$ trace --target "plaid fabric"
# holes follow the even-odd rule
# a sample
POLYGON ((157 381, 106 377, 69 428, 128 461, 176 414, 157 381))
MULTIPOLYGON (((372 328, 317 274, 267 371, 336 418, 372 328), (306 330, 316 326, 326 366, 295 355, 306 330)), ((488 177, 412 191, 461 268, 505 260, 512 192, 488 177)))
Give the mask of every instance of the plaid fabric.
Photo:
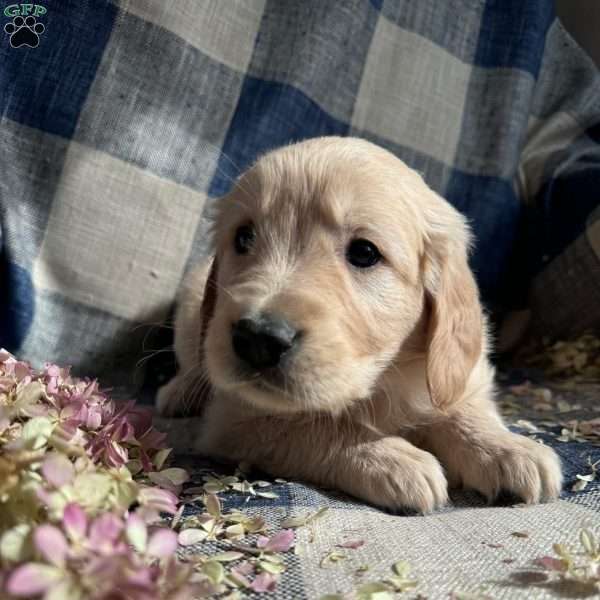
MULTIPOLYGON (((570 294, 559 321, 574 328, 599 324, 598 287, 559 288, 572 264, 585 254, 585 267, 576 267, 579 281, 589 281, 598 270, 598 220, 590 217, 599 197, 600 88, 597 70, 554 18, 553 0, 419 0, 339 0, 122 0, 38 0, 46 12, 35 17, 46 30, 0 33, 0 344, 37 365, 48 358, 126 390, 143 383, 143 369, 136 367, 144 340, 153 349, 148 326, 168 319, 175 292, 188 265, 208 252, 206 207, 229 189, 233 177, 265 150, 296 140, 326 134, 359 135, 385 146, 423 174, 428 183, 468 216, 478 239, 472 262, 485 300, 491 307, 509 301, 533 279, 532 298, 542 306, 544 328, 551 319, 555 301, 570 294), (510 254, 520 238, 517 261, 510 254), (37 47, 18 46, 24 38, 37 47)), ((13 23, 15 6, 7 1, 3 24, 13 23)))
MULTIPOLYGON (((287 568, 275 593, 268 596, 276 600, 313 600, 329 593, 348 593, 364 583, 380 581, 392 575, 391 566, 402 559, 410 564, 412 577, 420 583, 407 597, 445 600, 449 598, 509 600, 599 597, 598 587, 562 581, 555 575, 550 577, 534 561, 544 556, 554 556, 553 544, 564 543, 573 551, 583 551, 579 538, 580 529, 587 526, 595 532, 600 508, 600 481, 594 480, 582 491, 572 491, 577 476, 590 474, 589 462, 600 461, 599 441, 560 441, 561 424, 576 419, 583 421, 597 418, 600 385, 554 386, 530 371, 526 373, 512 373, 503 380, 503 386, 522 381, 523 375, 534 381, 536 390, 511 401, 505 386, 499 398, 508 401, 507 418, 513 430, 546 443, 557 451, 562 461, 565 484, 561 498, 554 502, 535 506, 489 505, 475 492, 452 490, 449 506, 428 516, 393 515, 363 504, 335 492, 322 490, 294 481, 269 487, 280 497, 270 500, 231 492, 220 494, 226 511, 235 508, 265 517, 269 526, 279 530, 283 518, 313 513, 324 506, 329 510, 317 521, 314 534, 306 527, 295 531, 300 554, 287 556, 287 568), (561 399, 569 408, 559 414, 539 410, 540 396, 534 392, 543 388, 551 390, 552 404, 561 399), (342 551, 346 559, 320 566, 322 559, 333 550, 342 551), (356 550, 342 550, 336 545, 349 540, 364 540, 365 544, 356 550), (357 570, 366 564, 370 569, 357 577, 357 570)), ((162 420, 157 425, 171 434, 169 441, 183 452, 192 447, 196 429, 194 420, 162 420)), ((192 553, 220 552, 227 548, 220 542, 209 549, 206 544, 185 549, 192 553)), ((232 475, 234 468, 204 462, 202 466, 222 475, 232 475)), ((188 465, 196 473, 194 485, 202 482, 199 457, 189 457, 188 465)), ((205 510, 198 502, 186 508, 186 517, 205 510)), ((257 479, 270 479, 262 474, 255 474, 257 479)))

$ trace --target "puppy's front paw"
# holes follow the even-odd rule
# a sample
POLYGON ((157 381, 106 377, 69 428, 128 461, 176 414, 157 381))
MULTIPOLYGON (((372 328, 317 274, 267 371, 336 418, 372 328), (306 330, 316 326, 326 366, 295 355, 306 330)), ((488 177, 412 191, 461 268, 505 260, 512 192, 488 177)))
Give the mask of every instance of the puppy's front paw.
POLYGON ((407 509, 422 513, 428 513, 446 504, 448 499, 447 484, 443 469, 437 459, 431 454, 413 446, 401 438, 387 438, 372 445, 360 458, 358 463, 359 469, 348 471, 348 476, 352 480, 341 483, 340 487, 354 495, 364 499, 373 504, 394 510, 407 509))
POLYGON ((560 460, 554 451, 546 446, 522 436, 507 432, 490 440, 485 446, 471 449, 470 453, 464 455, 461 463, 452 466, 458 470, 464 486, 477 490, 491 501, 495 499, 502 490, 517 496, 527 503, 535 503, 545 500, 552 500, 559 496, 562 485, 562 478, 560 460), (468 457, 465 461, 464 456, 468 457))

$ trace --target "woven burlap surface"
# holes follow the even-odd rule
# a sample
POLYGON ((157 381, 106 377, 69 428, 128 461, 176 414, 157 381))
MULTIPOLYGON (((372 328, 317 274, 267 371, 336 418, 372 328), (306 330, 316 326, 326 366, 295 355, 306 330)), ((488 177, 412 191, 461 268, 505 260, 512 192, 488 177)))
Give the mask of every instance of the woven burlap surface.
MULTIPOLYGON (((391 566, 398 560, 407 561, 418 584, 414 589, 403 593, 402 597, 434 600, 451 597, 515 599, 524 598, 600 598, 599 589, 580 585, 544 571, 535 560, 553 554, 553 543, 565 543, 575 550, 579 545, 578 537, 581 526, 595 528, 600 508, 600 486, 593 480, 583 491, 572 491, 577 475, 590 473, 589 463, 600 459, 600 450, 595 434, 564 436, 565 426, 576 421, 587 422, 600 414, 600 386, 596 384, 552 385, 541 381, 513 387, 523 376, 502 377, 499 401, 506 418, 515 430, 553 446, 563 461, 565 484, 560 501, 533 506, 516 505, 488 506, 476 493, 453 490, 450 504, 442 510, 427 516, 392 515, 338 494, 298 482, 275 484, 272 489, 280 496, 276 499, 247 498, 235 493, 221 494, 226 508, 239 508, 251 514, 263 514, 274 529, 285 516, 309 513, 325 506, 330 508, 312 527, 297 529, 297 551, 286 558, 288 569, 282 576, 277 589, 268 596, 275 599, 318 598, 327 593, 350 593, 364 583, 383 580, 391 574, 391 566), (361 540, 365 543, 357 549, 341 549, 335 545, 349 540, 361 540), (335 549, 345 557, 335 562, 322 560, 335 549)), ((159 420, 159 425, 170 434, 171 442, 184 454, 179 461, 200 475, 207 464, 205 459, 187 454, 198 427, 197 419, 159 420)), ((231 474, 231 467, 209 463, 216 472, 231 474)), ((190 507, 185 514, 192 514, 197 509, 190 507)))

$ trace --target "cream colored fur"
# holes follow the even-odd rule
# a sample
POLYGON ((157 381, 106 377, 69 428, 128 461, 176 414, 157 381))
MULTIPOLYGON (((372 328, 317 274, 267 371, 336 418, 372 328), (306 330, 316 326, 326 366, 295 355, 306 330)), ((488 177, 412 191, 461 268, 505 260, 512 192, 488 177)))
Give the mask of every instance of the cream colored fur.
POLYGON ((268 153, 238 180, 232 194, 221 200, 215 226, 215 260, 193 269, 181 292, 176 322, 175 347, 181 368, 177 376, 159 391, 157 407, 162 414, 202 412, 205 425, 198 433, 197 451, 235 461, 246 460, 275 475, 300 478, 344 491, 379 506, 428 512, 446 503, 448 483, 473 488, 493 500, 502 489, 532 502, 558 497, 561 487, 560 461, 550 448, 508 431, 494 405, 493 369, 488 360, 488 337, 475 283, 467 263, 470 234, 464 218, 425 184, 420 176, 387 151, 361 139, 329 137, 306 141, 268 153), (258 373, 248 375, 240 369, 231 346, 231 325, 248 311, 267 310, 281 315, 303 332, 302 344, 285 370, 286 384, 283 390, 262 382, 258 373), (344 257, 349 240, 360 237, 375 242, 385 259, 370 269, 353 268, 344 257), (256 230, 256 239, 249 255, 236 255, 233 244, 236 228, 251 222, 256 230))

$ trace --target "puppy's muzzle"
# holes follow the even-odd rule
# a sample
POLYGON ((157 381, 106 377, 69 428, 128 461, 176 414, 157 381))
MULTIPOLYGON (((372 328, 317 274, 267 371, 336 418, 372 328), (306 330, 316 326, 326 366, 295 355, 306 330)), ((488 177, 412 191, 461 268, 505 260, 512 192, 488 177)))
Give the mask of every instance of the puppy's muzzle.
POLYGON ((299 332, 289 323, 278 315, 264 313, 251 317, 244 317, 232 325, 232 343, 234 351, 238 358, 254 369, 263 370, 279 366, 285 356, 290 353, 299 342, 299 332))

